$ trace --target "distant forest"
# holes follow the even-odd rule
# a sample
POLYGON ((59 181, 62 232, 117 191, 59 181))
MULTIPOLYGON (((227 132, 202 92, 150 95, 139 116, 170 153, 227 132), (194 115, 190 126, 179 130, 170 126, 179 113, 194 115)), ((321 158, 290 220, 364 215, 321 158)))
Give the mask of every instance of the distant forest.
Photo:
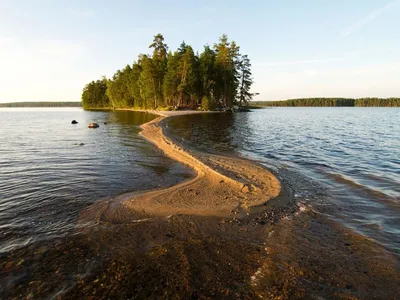
POLYGON ((342 107, 346 106, 351 107, 400 107, 400 98, 361 98, 357 99, 347 98, 302 98, 300 99, 294 99, 279 101, 255 101, 251 102, 251 106, 270 107, 342 107))
POLYGON ((172 52, 164 42, 164 38, 161 34, 157 34, 149 48, 153 49, 152 54, 140 54, 137 60, 132 65, 128 65, 123 69, 117 71, 111 79, 104 78, 89 83, 84 87, 82 95, 82 104, 84 108, 153 108, 170 110, 180 108, 186 108, 210 110, 219 107, 245 106, 253 97, 250 89, 253 82, 250 61, 247 55, 241 55, 239 46, 233 41, 229 43, 227 35, 222 35, 217 43, 212 47, 206 45, 201 53, 195 53, 192 47, 183 42, 177 50, 172 52))
POLYGON ((81 102, 14 102, 10 103, 0 103, 0 107, 80 107, 82 106, 81 102))

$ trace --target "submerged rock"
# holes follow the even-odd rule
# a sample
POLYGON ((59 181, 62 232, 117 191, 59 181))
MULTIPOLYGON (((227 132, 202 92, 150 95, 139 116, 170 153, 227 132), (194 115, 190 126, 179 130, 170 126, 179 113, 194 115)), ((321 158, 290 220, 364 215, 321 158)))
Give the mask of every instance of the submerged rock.
POLYGON ((100 126, 96 123, 90 123, 88 126, 88 128, 97 128, 100 126))
POLYGON ((73 120, 72 119, 71 124, 77 124, 79 123, 75 120, 73 120))

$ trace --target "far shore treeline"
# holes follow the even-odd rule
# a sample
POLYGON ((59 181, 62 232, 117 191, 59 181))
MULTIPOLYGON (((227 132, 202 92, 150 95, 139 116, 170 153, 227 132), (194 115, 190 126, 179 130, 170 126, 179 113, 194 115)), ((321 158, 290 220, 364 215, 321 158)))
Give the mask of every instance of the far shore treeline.
POLYGON ((16 107, 82 107, 81 102, 47 102, 43 101, 41 102, 16 102, 4 103, 0 103, 0 107, 7 107, 11 108, 16 107))
POLYGON ((234 41, 230 42, 226 35, 222 35, 217 43, 212 47, 206 45, 201 53, 196 53, 192 47, 183 42, 176 51, 168 51, 168 46, 164 42, 164 37, 158 33, 149 47, 153 49, 152 54, 140 54, 137 60, 132 65, 128 65, 123 69, 117 71, 111 79, 103 78, 89 83, 84 87, 82 97, 82 106, 87 109, 98 108, 124 108, 169 109, 185 108, 210 110, 221 107, 245 106, 251 100, 253 95, 250 91, 253 81, 251 71, 251 66, 249 58, 239 52, 239 47, 234 41))
POLYGON ((251 102, 251 106, 266 107, 341 107, 345 106, 352 107, 400 107, 400 98, 360 98, 356 99, 350 98, 301 98, 299 99, 292 99, 280 101, 255 101, 251 102))

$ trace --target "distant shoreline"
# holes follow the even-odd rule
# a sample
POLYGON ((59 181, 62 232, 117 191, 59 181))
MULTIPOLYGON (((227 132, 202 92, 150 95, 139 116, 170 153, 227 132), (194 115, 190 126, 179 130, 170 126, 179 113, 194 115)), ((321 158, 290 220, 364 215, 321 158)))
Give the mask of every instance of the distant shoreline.
POLYGON ((251 106, 262 107, 400 107, 400 98, 337 98, 325 98, 305 98, 291 99, 275 101, 253 101, 249 103, 251 106))
POLYGON ((27 107, 25 108, 45 107, 74 107, 81 108, 83 103, 79 102, 10 102, 8 103, 0 103, 0 107, 5 108, 20 108, 27 107))

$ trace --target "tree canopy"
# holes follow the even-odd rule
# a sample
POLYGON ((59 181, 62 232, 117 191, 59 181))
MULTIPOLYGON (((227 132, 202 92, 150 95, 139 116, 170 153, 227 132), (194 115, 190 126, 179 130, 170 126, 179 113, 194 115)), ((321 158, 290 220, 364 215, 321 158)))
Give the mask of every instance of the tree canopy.
POLYGON ((93 81, 89 83, 84 87, 82 95, 82 105, 84 108, 93 107, 108 107, 109 105, 109 97, 107 91, 107 81, 104 77, 102 80, 93 81))
POLYGON ((183 42, 176 51, 170 51, 162 34, 157 34, 149 46, 153 54, 140 54, 137 60, 131 65, 127 65, 121 70, 117 70, 113 77, 90 82, 84 87, 82 97, 82 104, 84 108, 190 108, 195 109, 201 106, 205 111, 219 107, 231 107, 235 105, 246 106, 251 99, 253 95, 250 91, 253 82, 250 61, 247 55, 240 54, 240 48, 234 41, 230 42, 226 35, 222 35, 219 40, 212 48, 207 45, 200 54, 195 52, 191 46, 183 42))

